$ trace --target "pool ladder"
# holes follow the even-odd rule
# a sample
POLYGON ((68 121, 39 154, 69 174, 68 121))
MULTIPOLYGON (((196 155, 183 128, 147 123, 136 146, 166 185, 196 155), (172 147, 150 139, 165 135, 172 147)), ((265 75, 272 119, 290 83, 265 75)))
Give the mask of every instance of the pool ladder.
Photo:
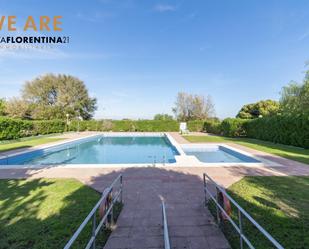
MULTIPOLYGON (((149 156, 149 157, 154 159, 153 162, 153 166, 156 166, 157 162, 157 157, 155 156, 149 156)), ((165 154, 164 156, 163 154, 162 161, 163 166, 165 166, 166 160, 165 154)))
POLYGON ((9 156, 7 155, 3 155, 2 157, 1 155, 1 160, 3 160, 3 164, 0 165, 9 165, 8 160, 9 162, 9 156))

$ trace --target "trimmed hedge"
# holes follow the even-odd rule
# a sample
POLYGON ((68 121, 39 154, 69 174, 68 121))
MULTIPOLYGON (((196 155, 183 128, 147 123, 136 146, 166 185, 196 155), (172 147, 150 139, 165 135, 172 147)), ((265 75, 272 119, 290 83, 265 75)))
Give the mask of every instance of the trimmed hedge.
POLYGON ((177 121, 172 120, 168 121, 158 120, 114 120, 116 121, 112 121, 113 126, 112 131, 127 131, 154 132, 175 131, 179 131, 179 125, 177 121))
POLYGON ((246 131, 244 125, 247 121, 248 120, 236 118, 227 118, 222 121, 221 126, 222 135, 230 137, 235 137, 246 136, 246 131))
MULTIPOLYGON (((103 131, 126 132, 132 132, 136 131, 143 132, 160 132, 175 131, 179 131, 179 122, 175 120, 97 120, 92 120, 88 121, 79 121, 81 122, 75 121, 71 122, 70 127, 70 131, 78 131, 78 122, 79 124, 79 131, 103 131)), ((187 124, 189 131, 204 131, 204 125, 205 121, 199 120, 197 121, 188 121, 187 124)))
POLYGON ((248 137, 289 145, 291 145, 305 148, 309 148, 309 116, 302 115, 296 116, 288 116, 284 115, 280 116, 265 117, 251 120, 245 124, 245 129, 248 137))
MULTIPOLYGON (((158 132, 179 131, 179 122, 175 120, 100 120, 80 121, 79 123, 77 120, 71 122, 70 127, 69 126, 70 131, 78 131, 78 122, 79 124, 79 131, 103 131, 126 132, 158 132)), ((189 131, 204 131, 204 125, 205 121, 201 120, 196 121, 188 121, 187 124, 189 131)))
POLYGON ((0 117, 0 140, 4 140, 21 138, 23 137, 39 135, 55 133, 62 133, 65 129, 65 122, 60 120, 40 121, 34 121, 15 119, 8 118, 4 117, 0 117))
POLYGON ((216 121, 205 121, 205 127, 204 131, 212 133, 226 136, 231 137, 247 137, 252 138, 283 144, 306 148, 309 148, 309 116, 301 115, 297 116, 280 115, 276 116, 272 116, 254 119, 248 119, 230 118, 224 119, 221 123, 216 121))
MULTIPOLYGON (((246 136, 252 138, 301 147, 305 148, 309 148, 309 116, 281 116, 273 116, 247 120, 235 118, 229 118, 225 119, 221 122, 217 120, 193 121, 187 122, 189 131, 204 131, 216 134, 232 137, 239 137, 246 136)), ((6 118, 8 117, 0 117, 0 140, 4 140, 15 139, 29 136, 42 135, 54 133, 61 133, 65 131, 110 131, 125 132, 129 131, 152 132, 179 131, 179 122, 173 120, 169 121, 153 120, 106 120, 74 121, 67 127, 65 121, 60 120, 34 121, 6 118)))
POLYGON ((98 120, 100 121, 93 120, 88 121, 73 121, 70 125, 69 129, 72 131, 78 131, 78 123, 79 125, 79 131, 103 131, 126 132, 133 132, 137 131, 142 132, 154 132, 175 131, 179 131, 179 123, 173 120, 169 121, 153 120, 98 120))
POLYGON ((193 121, 188 121, 187 123, 187 127, 189 131, 197 132, 201 132, 204 131, 204 125, 205 121, 203 120, 195 120, 193 121))
POLYGON ((221 135, 221 122, 218 120, 206 120, 204 123, 203 131, 209 133, 211 133, 221 135))
POLYGON ((136 124, 136 131, 141 131, 156 132, 175 131, 179 131, 179 124, 178 122, 173 120, 169 121, 153 120, 142 120, 140 121, 135 121, 133 125, 134 127, 136 124))
MULTIPOLYGON (((60 120, 48 120, 44 121, 32 121, 33 128, 32 135, 42 135, 54 133, 60 133, 64 132, 66 128, 66 124, 64 121, 60 120)), ((30 120, 29 122, 31 122, 30 120)))
POLYGON ((31 131, 33 127, 32 123, 27 121, 16 119, 11 119, 3 117, 0 117, 0 140, 10 139, 14 139, 31 135, 31 131))
POLYGON ((73 120, 75 121, 71 121, 70 125, 68 126, 68 130, 71 131, 101 131, 102 122, 100 121, 93 120, 81 121, 73 120))
MULTIPOLYGON (((73 120, 67 128, 65 121, 59 120, 49 120, 35 121, 15 119, 4 117, 0 117, 0 140, 15 139, 28 136, 51 134, 52 133, 61 133, 67 131, 103 131, 126 132, 156 132, 179 131, 179 122, 175 120, 168 120, 164 121, 160 120, 99 120, 79 121, 73 120)), ((191 131, 203 131, 204 127, 204 121, 188 121, 188 129, 191 131)))
POLYGON ((169 121, 153 120, 98 120, 82 121, 78 122, 77 120, 71 122, 68 128, 65 121, 59 120, 33 121, 27 120, 13 119, 4 117, 0 117, 0 140, 4 140, 15 139, 29 136, 42 135, 54 133, 61 133, 67 131, 110 131, 125 132, 130 131, 132 132, 136 131, 143 132, 154 132, 177 131, 179 130, 179 123, 173 120, 169 121))

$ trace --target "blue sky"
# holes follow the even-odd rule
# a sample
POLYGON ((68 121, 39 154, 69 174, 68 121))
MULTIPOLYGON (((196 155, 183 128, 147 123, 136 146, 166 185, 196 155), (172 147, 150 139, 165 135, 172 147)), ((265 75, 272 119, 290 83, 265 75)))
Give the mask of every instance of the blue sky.
MULTIPOLYGON (((98 110, 95 117, 126 118, 149 118, 158 113, 170 113, 177 93, 181 91, 212 96, 215 106, 217 116, 221 118, 235 116, 242 105, 264 99, 278 99, 281 87, 285 85, 291 80, 302 81, 305 69, 305 62, 309 60, 309 1, 238 0, 232 1, 197 1, 105 0, 77 1, 0 0, 0 15, 18 15, 18 22, 30 14, 36 17, 43 15, 63 15, 63 30, 60 35, 70 35, 70 44, 60 46, 50 51, 31 51, 23 50, 11 51, 0 49, 0 97, 8 98, 18 95, 21 87, 24 82, 44 73, 63 73, 77 76, 85 82, 91 95, 98 99, 98 110)), ((0 31, 0 36, 8 34, 0 31)))

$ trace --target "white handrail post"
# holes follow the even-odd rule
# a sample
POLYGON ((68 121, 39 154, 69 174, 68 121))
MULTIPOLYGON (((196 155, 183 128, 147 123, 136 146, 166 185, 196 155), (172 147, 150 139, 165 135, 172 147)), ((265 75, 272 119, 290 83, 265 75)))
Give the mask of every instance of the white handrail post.
POLYGON ((63 249, 70 249, 73 244, 76 240, 80 234, 87 225, 92 219, 92 230, 91 237, 87 244, 86 249, 91 249, 89 248, 95 249, 96 245, 96 237, 103 226, 108 227, 106 226, 111 224, 112 220, 108 221, 113 218, 113 209, 114 205, 119 199, 122 192, 122 175, 120 174, 113 182, 109 187, 104 190, 102 195, 100 199, 85 219, 72 236, 63 249), (102 203, 106 203, 107 200, 110 204, 105 206, 104 215, 99 221, 97 225, 96 215, 98 210, 101 207, 102 203), (120 190, 112 196, 113 187, 120 181, 120 190))
MULTIPOLYGON (((216 211, 217 221, 220 226, 220 221, 219 208, 217 204, 216 206, 216 211)), ((218 191, 216 188, 216 199, 217 203, 219 203, 218 198, 218 191)))
POLYGON ((120 201, 122 205, 123 202, 123 178, 121 174, 120 179, 120 201))
MULTIPOLYGON (((114 224, 114 205, 111 209, 111 210, 110 214, 111 212, 110 217, 110 226, 111 230, 114 224)), ((113 204, 112 202, 111 205, 113 204)))
POLYGON ((168 229, 167 217, 165 208, 165 204, 163 200, 162 201, 162 212, 163 224, 164 240, 164 249, 168 249, 172 248, 170 246, 169 234, 168 229))
POLYGON ((96 227, 96 213, 93 214, 92 227, 92 235, 94 239, 92 244, 92 248, 95 249, 96 247, 96 233, 95 235, 96 227))
POLYGON ((284 249, 284 247, 277 241, 260 225, 233 199, 228 193, 209 176, 204 172, 204 183, 205 197, 208 192, 210 200, 212 200, 216 206, 218 224, 221 220, 219 212, 223 212, 222 213, 238 233, 240 237, 240 248, 243 249, 243 242, 251 249, 255 248, 251 243, 244 233, 243 230, 244 222, 243 224, 242 218, 244 217, 253 225, 258 229, 260 233, 264 235, 273 246, 278 249, 284 249), (237 225, 233 220, 229 213, 222 207, 218 200, 219 191, 237 208, 238 212, 238 220, 239 224, 237 225), (216 196, 212 194, 210 190, 206 187, 206 177, 216 188, 216 196))
POLYGON ((206 188, 207 190, 206 180, 206 176, 204 172, 203 176, 204 188, 205 198, 204 202, 205 200, 205 206, 207 206, 207 193, 206 188))
POLYGON ((240 249, 243 249, 243 237, 242 239, 243 232, 243 228, 242 215, 239 209, 238 210, 238 218, 239 222, 240 238, 240 249))

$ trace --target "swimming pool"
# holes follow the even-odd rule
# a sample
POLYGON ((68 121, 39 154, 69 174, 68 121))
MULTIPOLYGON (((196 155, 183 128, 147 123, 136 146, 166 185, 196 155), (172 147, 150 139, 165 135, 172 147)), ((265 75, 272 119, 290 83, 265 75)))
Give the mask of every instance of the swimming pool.
POLYGON ((38 150, 0 159, 0 165, 42 165, 65 164, 127 164, 138 163, 136 164, 172 163, 176 162, 175 156, 180 154, 165 135, 159 136, 104 136, 100 135, 95 137, 86 138, 45 149, 38 150))
POLYGON ((260 161, 259 161, 254 158, 244 154, 236 151, 225 146, 217 145, 204 145, 199 147, 197 146, 188 146, 183 148, 185 154, 191 156, 195 156, 200 162, 207 163, 260 163, 260 161))

